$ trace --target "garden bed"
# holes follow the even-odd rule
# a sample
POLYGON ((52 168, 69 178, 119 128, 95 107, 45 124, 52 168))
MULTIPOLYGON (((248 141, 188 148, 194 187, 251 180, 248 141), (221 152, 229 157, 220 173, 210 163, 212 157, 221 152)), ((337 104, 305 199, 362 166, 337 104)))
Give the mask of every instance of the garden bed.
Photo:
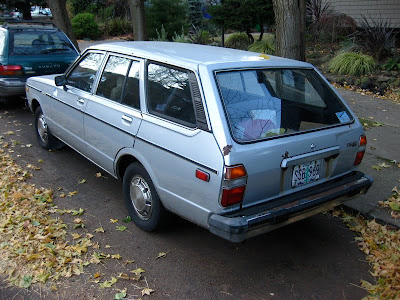
MULTIPOLYGON (((363 93, 377 96, 381 98, 389 99, 400 102, 400 71, 395 68, 388 70, 389 66, 378 65, 370 74, 362 75, 341 75, 332 73, 329 69, 329 63, 335 55, 340 51, 341 47, 340 43, 322 43, 308 42, 306 56, 306 60, 315 66, 326 76, 329 81, 338 87, 357 91, 363 93)), ((395 53, 400 54, 400 48, 395 49, 395 53)))

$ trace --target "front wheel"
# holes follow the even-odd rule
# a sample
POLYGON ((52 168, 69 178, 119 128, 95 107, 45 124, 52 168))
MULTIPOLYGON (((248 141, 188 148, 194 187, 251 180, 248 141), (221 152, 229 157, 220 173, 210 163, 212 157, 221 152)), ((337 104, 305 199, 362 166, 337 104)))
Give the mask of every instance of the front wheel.
POLYGON ((165 209, 160 200, 150 177, 144 167, 138 163, 133 163, 126 169, 123 179, 123 195, 128 212, 136 226, 145 231, 152 232, 162 227, 168 219, 168 211, 165 209))
POLYGON ((47 125, 47 123, 44 115, 41 108, 42 107, 38 107, 35 112, 35 129, 38 142, 41 147, 48 150, 51 149, 58 149, 62 148, 64 144, 62 142, 52 135, 47 125))

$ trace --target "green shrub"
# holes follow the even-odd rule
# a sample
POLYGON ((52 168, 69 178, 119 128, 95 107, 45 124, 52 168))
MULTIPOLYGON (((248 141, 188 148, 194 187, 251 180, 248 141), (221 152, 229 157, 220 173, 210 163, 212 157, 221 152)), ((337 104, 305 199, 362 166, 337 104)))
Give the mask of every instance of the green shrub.
POLYGON ((275 52, 275 47, 273 39, 274 37, 271 35, 267 37, 267 39, 261 41, 257 41, 250 45, 248 49, 250 51, 269 54, 274 54, 275 52))
POLYGON ((389 71, 391 71, 400 70, 400 56, 396 56, 394 57, 388 58, 383 66, 382 66, 384 70, 389 71))
POLYGON ((189 38, 192 43, 197 44, 201 44, 205 45, 210 43, 211 41, 212 43, 212 38, 210 32, 192 24, 192 28, 189 32, 189 38))
POLYGON ((167 34, 168 36, 168 34, 163 25, 162 23, 160 33, 157 28, 156 30, 157 38, 152 40, 159 41, 168 41, 167 34))
POLYGON ((234 33, 229 36, 226 40, 225 43, 225 47, 230 48, 243 50, 247 50, 249 46, 250 42, 249 43, 249 38, 246 33, 242 32, 237 32, 239 33, 234 33))
POLYGON ((99 8, 99 9, 96 14, 97 19, 102 20, 110 20, 114 15, 114 5, 109 5, 111 6, 103 7, 99 8))
POLYGON ((161 27, 163 25, 167 33, 167 39, 172 41, 173 33, 178 32, 182 29, 182 25, 185 29, 187 25, 186 19, 187 13, 187 4, 185 1, 167 0, 146 0, 147 5, 145 5, 146 23, 147 30, 148 36, 151 40, 157 38, 157 32, 161 27))
POLYGON ((78 39, 86 38, 95 39, 99 36, 99 30, 98 25, 93 14, 87 13, 83 13, 75 16, 71 21, 72 28, 75 34, 78 39))
POLYGON ((131 21, 125 18, 121 18, 117 17, 118 18, 113 18, 106 22, 105 27, 106 33, 112 36, 117 36, 127 34, 132 32, 133 25, 132 25, 131 21))
POLYGON ((72 9, 72 13, 75 15, 77 15, 81 13, 84 13, 91 4, 92 4, 90 0, 69 0, 68 2, 72 9))
POLYGON ((364 54, 353 52, 344 52, 337 55, 330 61, 329 66, 330 71, 337 74, 346 75, 360 75, 367 74, 374 70, 376 66, 376 62, 373 57, 364 54))
POLYGON ((395 44, 396 34, 394 31, 395 26, 391 25, 390 21, 383 20, 373 21, 369 22, 365 16, 363 16, 359 23, 361 25, 355 34, 355 42, 366 52, 372 55, 375 59, 380 60, 389 53, 393 49, 395 44))
POLYGON ((182 26, 182 30, 181 34, 177 34, 176 31, 172 39, 174 41, 172 42, 188 43, 189 43, 189 42, 185 36, 184 28, 182 26))

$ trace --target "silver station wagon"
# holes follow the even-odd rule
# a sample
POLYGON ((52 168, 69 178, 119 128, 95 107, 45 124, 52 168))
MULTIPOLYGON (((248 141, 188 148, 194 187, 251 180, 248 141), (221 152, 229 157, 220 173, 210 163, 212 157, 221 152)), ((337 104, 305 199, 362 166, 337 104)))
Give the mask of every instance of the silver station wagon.
POLYGON ((123 180, 123 195, 130 215, 137 226, 145 231, 153 231, 164 225, 171 212, 203 227, 221 237, 234 242, 238 242, 307 217, 338 205, 360 193, 365 193, 372 184, 372 179, 357 170, 366 149, 366 139, 362 126, 346 104, 317 70, 307 63, 249 52, 208 46, 162 42, 117 42, 90 47, 77 59, 63 75, 48 75, 28 79, 26 86, 28 103, 35 116, 35 128, 39 144, 46 149, 58 148, 66 144, 115 177, 123 180))

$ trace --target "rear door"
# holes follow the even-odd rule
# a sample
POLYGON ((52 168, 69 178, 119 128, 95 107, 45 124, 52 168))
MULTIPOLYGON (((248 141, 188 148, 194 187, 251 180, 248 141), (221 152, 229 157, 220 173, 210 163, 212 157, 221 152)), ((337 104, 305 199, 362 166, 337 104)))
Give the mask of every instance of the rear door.
POLYGON ((249 175, 243 205, 251 205, 298 191, 348 173, 354 169, 354 162, 362 129, 354 121, 353 117, 347 108, 316 72, 311 69, 286 69, 249 70, 221 72, 216 75, 222 99, 235 145, 226 160, 228 165, 243 164, 249 175))
POLYGON ((210 209, 217 210, 223 164, 222 154, 208 125, 203 106, 203 102, 196 75, 192 71, 156 62, 149 62, 147 66, 146 99, 146 105, 143 110, 143 119, 134 148, 141 155, 140 160, 151 176, 161 200, 168 209, 197 223, 207 227, 208 214, 210 209), (197 171, 204 175, 203 179, 196 178, 197 171))
POLYGON ((51 122, 51 129, 55 135, 59 137, 65 142, 80 152, 85 154, 86 148, 84 138, 83 118, 85 109, 88 101, 92 94, 92 89, 105 54, 101 52, 92 51, 85 54, 67 75, 67 85, 55 88, 53 92, 49 95, 54 101, 48 116, 51 122))
POLYGON ((117 55, 110 55, 108 58, 100 78, 97 89, 95 94, 88 103, 85 113, 84 122, 85 140, 88 147, 88 156, 96 163, 101 166, 110 173, 114 173, 113 167, 116 155, 122 148, 133 148, 136 135, 141 123, 142 117, 140 109, 140 76, 144 62, 140 60, 125 56, 117 55))

